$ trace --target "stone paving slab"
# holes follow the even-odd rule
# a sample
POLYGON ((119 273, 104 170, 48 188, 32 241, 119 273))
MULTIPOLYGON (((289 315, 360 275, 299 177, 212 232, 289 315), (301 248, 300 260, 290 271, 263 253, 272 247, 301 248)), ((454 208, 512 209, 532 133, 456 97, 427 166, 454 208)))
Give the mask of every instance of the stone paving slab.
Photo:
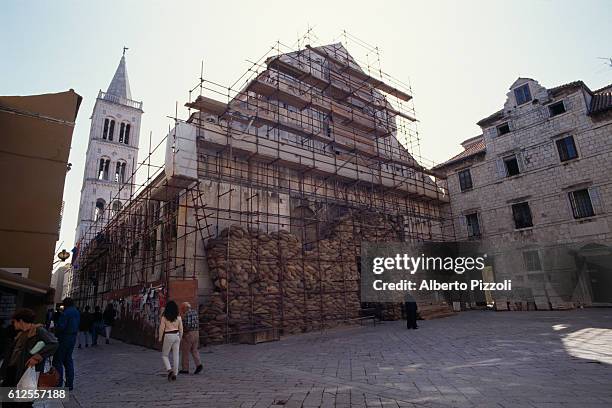
MULTIPOLYGON (((422 322, 419 330, 407 331, 403 322, 387 322, 381 325, 351 327, 287 337, 278 342, 253 345, 225 345, 202 348, 201 353, 205 368, 200 375, 182 375, 172 384, 166 380, 159 352, 117 342, 96 348, 75 350, 77 380, 70 401, 63 407, 167 407, 182 406, 232 408, 280 408, 427 407, 436 408, 459 407, 537 408, 552 407, 612 407, 612 309, 588 309, 562 312, 464 312, 452 317, 422 322)), ((59 407, 59 403, 45 403, 35 407, 59 407)))

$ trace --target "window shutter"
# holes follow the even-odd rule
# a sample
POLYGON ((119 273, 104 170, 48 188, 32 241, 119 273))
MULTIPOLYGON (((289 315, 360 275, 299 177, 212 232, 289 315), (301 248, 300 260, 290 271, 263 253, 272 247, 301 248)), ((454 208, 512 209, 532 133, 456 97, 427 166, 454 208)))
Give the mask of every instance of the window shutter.
POLYGON ((574 218, 574 213, 573 208, 572 206, 576 204, 573 201, 573 195, 570 191, 565 198, 567 209, 570 219, 574 218))
POLYGON ((601 214, 605 212, 604 209, 603 203, 600 192, 600 188, 598 187, 590 187, 588 190, 591 201, 591 202, 595 215, 597 215, 601 214))
POLYGON ((525 166, 524 155, 522 151, 518 152, 516 154, 517 163, 519 168, 519 172, 522 173, 525 171, 525 166))
POLYGON ((502 158, 498 158, 496 161, 496 167, 497 177, 500 178, 504 178, 506 175, 506 170, 504 162, 502 158))

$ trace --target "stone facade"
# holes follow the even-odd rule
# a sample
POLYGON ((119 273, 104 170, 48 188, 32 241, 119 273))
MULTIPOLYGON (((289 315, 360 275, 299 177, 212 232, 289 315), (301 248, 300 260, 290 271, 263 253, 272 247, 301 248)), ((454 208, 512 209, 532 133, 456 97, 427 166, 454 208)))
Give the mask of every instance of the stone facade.
POLYGON ((80 202, 78 223, 76 234, 76 243, 82 238, 89 239, 102 227, 105 218, 109 218, 122 207, 132 194, 134 181, 130 178, 138 162, 138 152, 142 102, 132 101, 125 63, 125 57, 122 57, 114 77, 110 84, 107 92, 100 91, 91 116, 91 123, 80 202))
POLYGON ((547 90, 533 79, 519 78, 510 88, 504 108, 480 122, 483 134, 463 142, 464 151, 435 169, 448 175, 450 203, 457 239, 479 239, 493 257, 491 280, 513 279, 513 292, 496 295, 496 308, 561 308, 612 302, 612 251, 609 246, 612 241, 612 112, 596 102, 609 97, 609 90, 592 91, 580 81, 547 90))

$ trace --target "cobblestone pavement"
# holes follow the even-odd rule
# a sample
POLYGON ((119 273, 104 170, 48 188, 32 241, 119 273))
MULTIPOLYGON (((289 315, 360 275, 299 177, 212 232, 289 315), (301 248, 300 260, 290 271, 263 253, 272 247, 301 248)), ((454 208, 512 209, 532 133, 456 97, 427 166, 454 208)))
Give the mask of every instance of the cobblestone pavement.
POLYGON ((166 381, 159 352, 117 342, 94 349, 75 350, 77 376, 76 387, 66 407, 272 407, 280 408, 311 407, 537 407, 585 407, 612 407, 612 308, 559 312, 464 312, 449 318, 423 322, 417 331, 406 330, 403 322, 387 322, 377 326, 349 327, 285 338, 278 342, 256 345, 223 345, 201 349, 205 370, 199 375, 181 375, 174 384, 166 381))

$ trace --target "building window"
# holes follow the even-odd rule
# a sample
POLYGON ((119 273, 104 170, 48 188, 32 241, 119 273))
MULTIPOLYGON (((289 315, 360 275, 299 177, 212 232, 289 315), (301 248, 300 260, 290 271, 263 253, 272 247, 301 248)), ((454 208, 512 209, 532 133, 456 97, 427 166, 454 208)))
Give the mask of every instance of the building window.
POLYGON ((523 251, 523 257, 526 271, 530 272, 533 271, 541 271, 541 265, 539 253, 537 250, 532 250, 528 251, 523 251))
POLYGON ((123 143, 124 139, 125 125, 125 123, 121 123, 120 127, 119 136, 119 143, 123 143))
POLYGON ((124 140, 124 144, 129 144, 130 128, 131 128, 130 124, 126 124, 125 129, 124 140))
POLYGON ((516 155, 512 155, 505 158, 504 159, 504 163, 506 174, 507 177, 511 177, 520 174, 520 168, 518 162, 517 156, 516 155))
POLYGON ((119 201, 114 201, 112 205, 111 212, 112 215, 111 216, 113 217, 120 211, 122 207, 122 203, 119 201))
POLYGON ((107 117, 104 121, 103 132, 103 136, 102 134, 103 139, 107 139, 108 135, 109 125, 109 120, 107 117))
POLYGON ((109 141, 113 141, 114 132, 115 122, 114 120, 110 120, 110 122, 108 134, 108 139, 109 141))
POLYGON ((498 136, 500 136, 509 133, 510 131, 509 123, 507 122, 506 122, 502 124, 498 126, 497 125, 497 130, 498 136))
POLYGON ((551 117, 567 112, 566 111, 563 101, 559 101, 559 102, 549 105, 549 112, 551 117))
POLYGON ((574 159, 578 157, 578 156, 573 136, 569 136, 564 138, 563 138, 556 141, 556 145, 559 153, 560 161, 562 162, 574 159))
POLYGON ((477 213, 471 213, 473 214, 468 214, 465 216, 466 220, 467 227, 468 233, 468 237, 473 238, 475 238, 480 237, 481 233, 480 229, 478 216, 477 213))
POLYGON ((526 103, 532 100, 528 84, 525 84, 515 89, 514 88, 514 93, 517 104, 517 105, 521 105, 526 103))
POLYGON ((472 189, 473 185, 471 176, 470 169, 461 170, 458 174, 460 186, 461 192, 472 189))
POLYGON ((97 178, 99 180, 108 180, 109 176, 110 159, 105 158, 101 158, 99 164, 99 168, 97 178))
POLYGON ((125 183, 125 179, 126 163, 124 162, 119 161, 116 165, 116 169, 114 181, 117 183, 121 183, 121 184, 125 183))
POLYGON ((513 217, 516 229, 528 228, 533 226, 532 217, 529 205, 527 202, 520 203, 514 204, 512 206, 513 217))
POLYGON ((574 218, 577 219, 593 216, 595 216, 590 194, 588 189, 583 189, 581 190, 573 191, 569 193, 569 197, 571 205, 574 218))
POLYGON ((105 202, 103 199, 99 198, 96 202, 95 207, 94 220, 97 221, 103 219, 104 215, 105 206, 105 202))

